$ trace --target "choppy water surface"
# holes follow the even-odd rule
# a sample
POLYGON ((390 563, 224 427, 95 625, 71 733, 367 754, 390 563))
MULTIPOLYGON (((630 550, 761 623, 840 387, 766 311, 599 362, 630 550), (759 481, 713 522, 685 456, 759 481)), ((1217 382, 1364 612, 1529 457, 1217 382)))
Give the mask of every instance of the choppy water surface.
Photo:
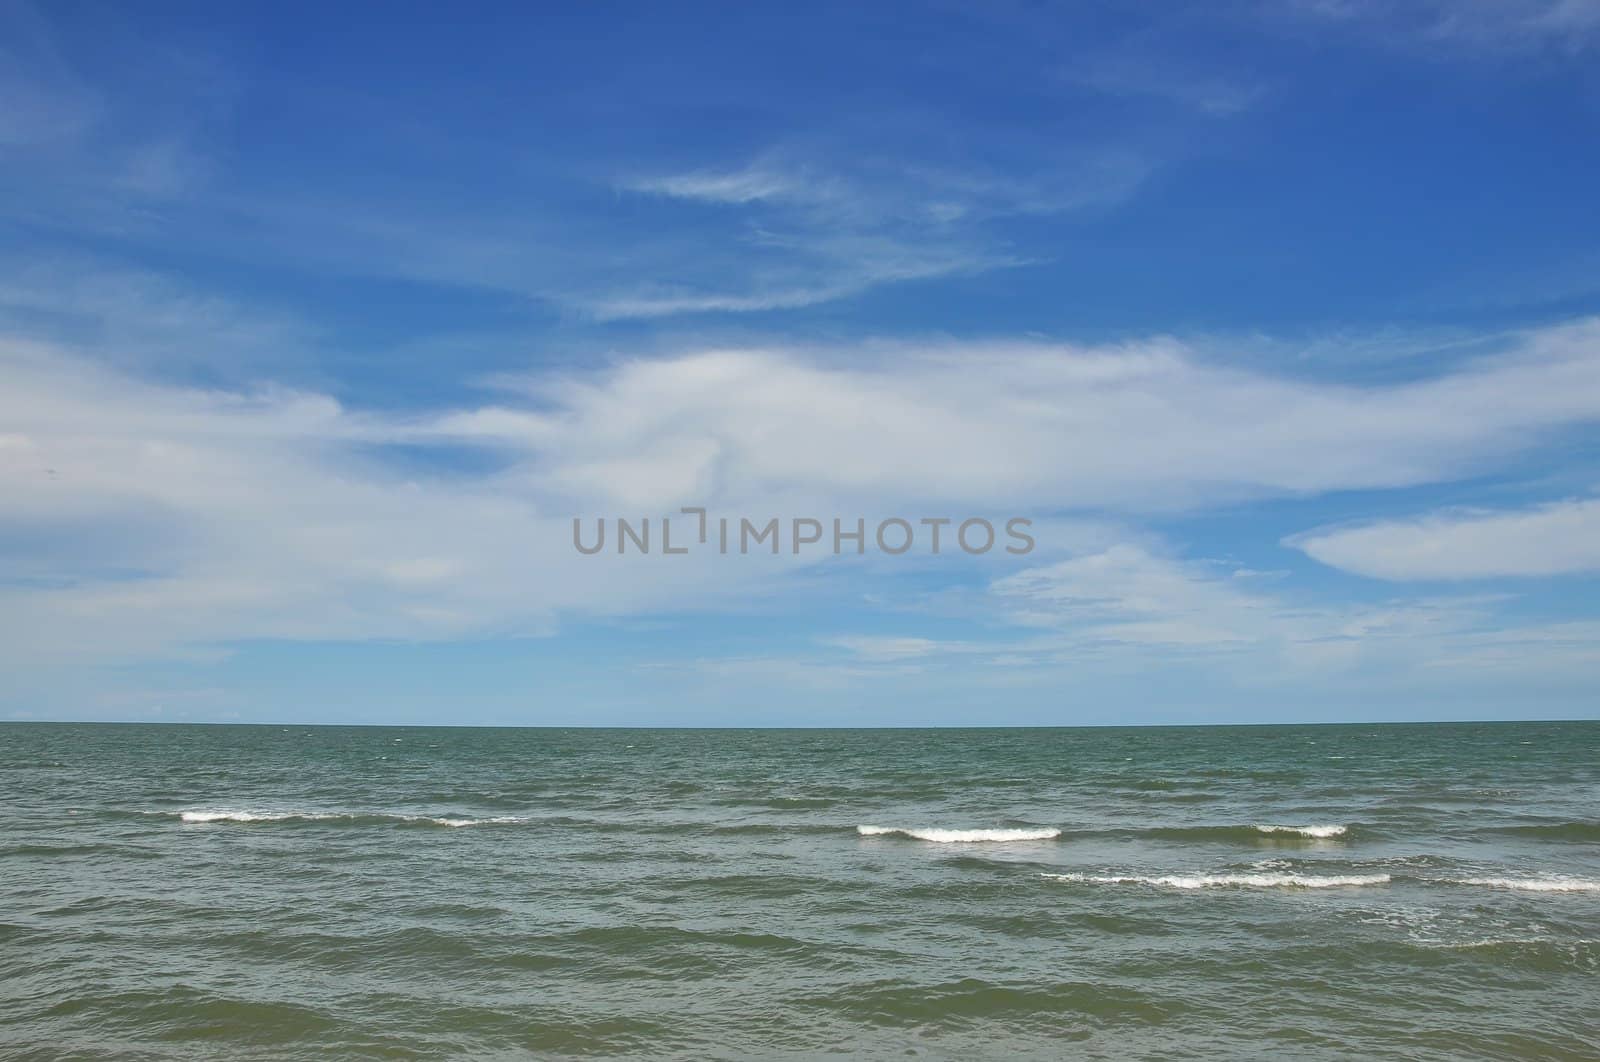
POLYGON ((807 1057, 838 1051, 935 1057, 1600 1058, 1600 723, 1061 730, 719 731, 9 725, 0 727, 0 1055, 45 1058, 525 1057, 584 1053, 649 1057, 807 1057))

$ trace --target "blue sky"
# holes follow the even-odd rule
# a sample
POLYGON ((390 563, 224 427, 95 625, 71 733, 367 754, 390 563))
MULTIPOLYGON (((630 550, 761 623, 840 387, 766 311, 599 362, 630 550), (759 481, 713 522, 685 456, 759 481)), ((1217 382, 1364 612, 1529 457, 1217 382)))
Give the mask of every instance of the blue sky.
POLYGON ((1600 655, 1600 5, 1587 0, 1292 0, 1191 5, 1020 4, 475 6, 470 16, 415 5, 0 5, 0 718, 529 724, 882 725, 1595 717, 1600 655), (689 505, 732 517, 1032 519, 1031 554, 581 556, 572 547, 572 519, 662 518, 689 505))

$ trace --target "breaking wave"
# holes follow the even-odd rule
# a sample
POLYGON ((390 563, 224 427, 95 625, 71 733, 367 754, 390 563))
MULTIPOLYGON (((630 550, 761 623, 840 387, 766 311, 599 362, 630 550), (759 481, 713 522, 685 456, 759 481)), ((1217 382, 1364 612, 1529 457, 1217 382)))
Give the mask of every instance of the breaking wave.
POLYGON ((523 823, 529 820, 519 817, 505 816, 482 818, 458 816, 435 816, 374 812, 264 811, 220 810, 194 810, 177 813, 180 821, 193 824, 222 823, 286 822, 307 822, 318 821, 351 824, 380 824, 453 827, 523 823))
POLYGON ((980 829, 951 829, 888 827, 869 825, 860 825, 855 828, 860 836, 885 836, 896 835, 934 843, 1003 842, 1047 840, 1054 839, 1062 835, 1059 828, 1042 827, 980 829))
POLYGON ((1253 827, 1257 832, 1265 834, 1287 834, 1314 839, 1326 839, 1343 836, 1349 831, 1346 826, 1337 824, 1321 825, 1306 825, 1302 826, 1257 824, 1253 827))
POLYGON ((1583 892, 1600 891, 1600 880, 1562 877, 1525 879, 1515 878, 1476 878, 1447 881, 1442 883, 1537 892, 1583 892))
POLYGON ((1041 875, 1049 879, 1082 884, 1130 884, 1183 889, 1194 889, 1224 887, 1253 888, 1318 888, 1367 886, 1388 884, 1392 879, 1389 874, 1355 875, 1307 875, 1278 873, 1258 874, 1174 875, 1147 876, 1123 875, 1047 874, 1041 875))

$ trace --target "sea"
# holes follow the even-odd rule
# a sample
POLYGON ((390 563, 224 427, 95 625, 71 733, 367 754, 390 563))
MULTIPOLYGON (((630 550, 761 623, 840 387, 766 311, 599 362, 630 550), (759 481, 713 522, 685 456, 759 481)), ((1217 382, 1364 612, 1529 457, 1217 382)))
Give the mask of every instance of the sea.
POLYGON ((1134 728, 814 730, 591 729, 69 724, 0 724, 0 1056, 7 1059, 866 1058, 1600 1059, 1600 722, 1134 728))

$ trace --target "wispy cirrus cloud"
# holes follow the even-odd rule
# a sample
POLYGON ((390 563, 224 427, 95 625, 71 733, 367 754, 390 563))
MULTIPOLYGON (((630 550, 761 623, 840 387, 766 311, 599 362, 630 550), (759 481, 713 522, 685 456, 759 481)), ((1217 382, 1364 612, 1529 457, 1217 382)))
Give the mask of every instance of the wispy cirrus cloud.
POLYGON ((654 281, 618 291, 573 297, 583 310, 602 320, 654 318, 696 313, 746 313, 804 308, 855 296, 882 285, 977 273, 1026 264, 1025 260, 987 253, 973 247, 956 244, 913 246, 880 237, 766 235, 755 242, 765 247, 757 254, 769 264, 754 271, 755 284, 739 290, 719 290, 715 284, 686 285, 681 283, 654 281))
POLYGON ((663 176, 621 179, 616 186, 625 191, 714 204, 744 204, 762 200, 820 198, 827 191, 814 176, 803 173, 785 172, 779 168, 757 163, 741 169, 726 171, 702 171, 663 176))
POLYGON ((898 662, 958 651, 964 647, 960 644, 920 637, 893 636, 840 635, 822 639, 821 644, 840 649, 865 660, 876 662, 898 662))
POLYGON ((846 166, 850 151, 836 148, 821 162, 804 161, 792 151, 772 151, 736 168, 624 177, 614 183, 621 192, 677 203, 697 212, 693 252, 686 255, 674 278, 575 296, 577 304, 602 319, 660 317, 687 313, 764 311, 804 307, 851 297, 884 285, 985 272, 1028 264, 1028 252, 991 230, 995 221, 1024 215, 1064 213, 1114 202, 1131 193, 1152 167, 1149 161, 1124 150, 1042 159, 1036 175, 1004 175, 914 161, 887 164, 867 155, 846 166), (719 211, 720 228, 703 215, 707 209, 719 211))
POLYGON ((988 648, 995 658, 1030 669, 1095 665, 1141 669, 1194 665, 1244 685, 1303 684, 1309 674, 1353 683, 1378 674, 1388 686, 1451 684, 1453 670, 1469 663, 1474 677, 1583 683, 1600 657, 1600 625, 1590 621, 1549 623, 1517 615, 1517 598, 1503 594, 1416 594, 1362 602, 1328 600, 1281 582, 1263 587, 1233 566, 1191 559, 1142 544, 1123 543, 1000 578, 989 588, 998 605, 1035 633, 1023 639, 993 641, 988 648))
POLYGON ((1065 67, 1060 75, 1063 80, 1109 96, 1151 99, 1174 105, 1217 119, 1239 115, 1255 107, 1268 93, 1260 81, 1212 73, 1185 71, 1182 59, 1174 56, 1110 52, 1086 57, 1065 67))
POLYGON ((0 255, 0 337, 56 345, 128 368, 147 369, 158 366, 168 374, 234 375, 247 368, 257 374, 268 368, 281 372, 290 364, 303 363, 316 349, 317 331, 294 314, 198 289, 156 270, 118 267, 78 255, 0 255))
POLYGON ((1364 27, 1387 35, 1391 40, 1479 52, 1506 52, 1548 47, 1573 52, 1590 49, 1600 31, 1600 4, 1592 0, 1423 0, 1408 4, 1394 4, 1373 0, 1294 0, 1286 6, 1291 13, 1323 21, 1364 27))
POLYGON ((8 148, 0 166, 0 215, 58 226, 115 230, 140 213, 198 189, 212 170, 204 145, 207 135, 231 106, 233 83, 229 73, 208 54, 168 41, 142 41, 139 27, 111 13, 96 23, 108 40, 154 49, 139 66, 139 76, 117 91, 108 89, 106 79, 126 72, 94 62, 66 47, 45 11, 21 2, 0 5, 0 144, 8 148))
POLYGON ((1287 587, 1259 587, 1237 566, 1184 558, 1143 545, 1125 542, 1001 578, 990 589, 1020 624, 1062 632, 1053 650, 1069 655, 1099 654, 1157 647, 1177 653, 1270 655, 1297 664, 1346 661, 1357 648, 1397 640, 1406 642, 1476 630, 1492 619, 1494 599, 1481 596, 1404 598, 1364 604, 1321 603, 1295 598, 1287 587))
POLYGON ((1050 679, 1068 688, 1099 673, 1147 679, 1175 673, 1245 687, 1298 688, 1312 675, 1324 690, 1353 689, 1368 681, 1411 688, 1450 686, 1455 669, 1468 667, 1475 680, 1582 682, 1600 655, 1600 625, 1592 621, 1544 622, 1517 616, 1518 599, 1508 594, 1417 594, 1357 602, 1323 598, 1287 580, 1264 585, 1247 569, 1213 560, 1187 558, 1160 541, 1144 535, 1027 568, 989 583, 983 600, 967 602, 968 615, 985 617, 971 637, 958 640, 903 634, 841 635, 819 639, 822 646, 848 653, 845 664, 828 654, 787 657, 790 667, 829 670, 838 685, 871 688, 889 676, 915 672, 933 681, 1004 686, 1050 679))

